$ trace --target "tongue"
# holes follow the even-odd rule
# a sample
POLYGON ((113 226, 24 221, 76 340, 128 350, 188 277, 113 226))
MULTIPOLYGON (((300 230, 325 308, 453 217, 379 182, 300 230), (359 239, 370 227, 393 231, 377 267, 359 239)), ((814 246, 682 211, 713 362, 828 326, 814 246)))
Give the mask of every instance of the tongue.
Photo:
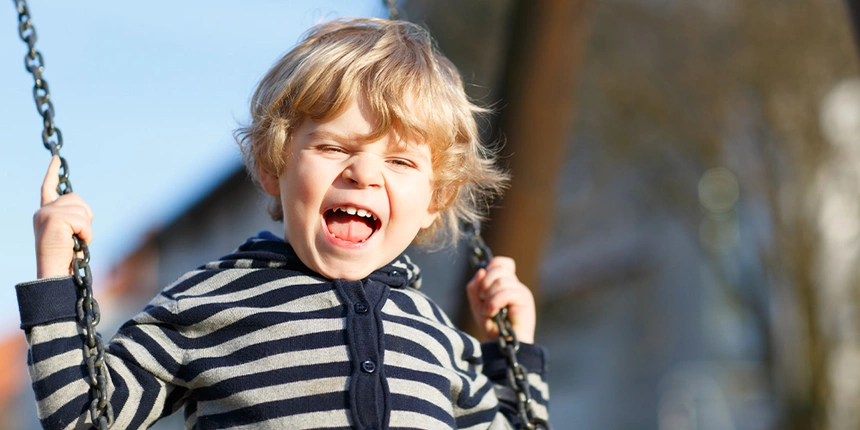
POLYGON ((335 211, 329 213, 326 219, 329 231, 336 237, 342 240, 356 243, 361 242, 369 238, 373 232, 373 227, 370 220, 367 218, 354 215, 350 215, 341 211, 335 211))

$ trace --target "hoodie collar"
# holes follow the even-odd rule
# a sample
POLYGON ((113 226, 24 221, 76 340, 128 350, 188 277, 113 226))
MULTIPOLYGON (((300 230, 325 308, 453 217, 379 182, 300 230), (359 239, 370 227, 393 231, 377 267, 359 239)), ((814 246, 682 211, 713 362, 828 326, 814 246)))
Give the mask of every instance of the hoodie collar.
MULTIPOLYGON (((257 236, 250 238, 235 251, 215 262, 207 264, 205 268, 279 268, 302 271, 319 277, 320 275, 314 272, 301 262, 290 245, 281 238, 268 231, 262 231, 257 236)), ((367 278, 397 288, 411 287, 416 289, 420 288, 421 282, 420 270, 406 254, 402 254, 388 264, 372 272, 367 278)))

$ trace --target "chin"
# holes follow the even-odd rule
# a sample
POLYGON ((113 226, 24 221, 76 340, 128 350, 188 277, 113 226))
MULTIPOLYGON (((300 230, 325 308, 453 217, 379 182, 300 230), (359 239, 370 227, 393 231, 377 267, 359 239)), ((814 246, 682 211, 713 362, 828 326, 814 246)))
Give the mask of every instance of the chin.
POLYGON ((372 273, 378 267, 372 267, 366 263, 362 264, 358 264, 348 260, 332 261, 317 265, 315 269, 319 274, 329 279, 358 280, 364 279, 372 273))

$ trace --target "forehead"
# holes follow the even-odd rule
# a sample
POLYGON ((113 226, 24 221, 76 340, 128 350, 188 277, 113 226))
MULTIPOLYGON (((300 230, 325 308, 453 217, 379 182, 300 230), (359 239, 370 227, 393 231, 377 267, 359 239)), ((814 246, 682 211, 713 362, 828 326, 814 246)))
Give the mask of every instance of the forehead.
POLYGON ((381 114, 377 114, 366 100, 362 101, 353 100, 346 104, 342 111, 334 114, 329 118, 318 120, 307 118, 301 125, 297 131, 313 139, 326 139, 336 141, 340 143, 353 143, 364 144, 386 139, 390 148, 401 150, 428 151, 432 154, 435 150, 434 146, 423 135, 420 131, 408 129, 403 123, 381 114))

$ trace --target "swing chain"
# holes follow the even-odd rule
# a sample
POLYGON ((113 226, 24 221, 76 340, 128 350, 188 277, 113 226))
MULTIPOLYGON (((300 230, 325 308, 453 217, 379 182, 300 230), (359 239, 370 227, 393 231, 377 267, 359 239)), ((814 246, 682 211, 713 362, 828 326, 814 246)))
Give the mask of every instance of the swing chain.
MULTIPOLYGON (((87 367, 91 399, 89 413, 94 427, 104 430, 109 429, 113 423, 114 417, 112 408, 107 399, 107 381, 108 375, 105 363, 103 342, 95 330, 101 316, 98 304, 93 296, 90 264, 90 254, 87 244, 76 235, 73 236, 75 257, 72 263, 72 270, 79 297, 76 303, 77 320, 85 332, 85 338, 83 346, 83 358, 87 367)), ((43 78, 44 62, 42 54, 35 48, 37 34, 32 22, 26 0, 13 0, 18 13, 19 35, 29 48, 24 60, 26 69, 34 78, 33 96, 37 109, 43 120, 42 141, 45 148, 60 159, 59 183, 57 189, 58 194, 62 195, 74 192, 69 178, 68 162, 59 154, 63 144, 62 134, 54 122, 54 110, 47 81, 43 78), (50 139, 55 135, 55 140, 50 139)))
POLYGON ((384 5, 387 7, 389 15, 389 20, 395 20, 399 19, 400 15, 399 10, 397 7, 397 0, 383 0, 384 5))
MULTIPOLYGON (((510 387, 515 391, 517 399, 517 413, 524 428, 528 430, 544 429, 550 430, 551 426, 547 421, 535 416, 529 382, 527 378, 528 374, 527 368, 520 364, 516 355, 520 345, 508 316, 508 308, 504 307, 493 317, 499 330, 498 345, 500 351, 507 361, 507 377, 510 387)), ((474 269, 486 269, 493 257, 492 253, 481 236, 480 224, 477 222, 467 225, 467 239, 471 252, 471 262, 474 269)))
POLYGON ((50 96, 48 82, 41 76, 44 69, 44 60, 42 54, 34 47, 38 37, 35 28, 32 24, 26 0, 13 0, 17 8, 19 24, 18 28, 19 36, 28 46, 28 51, 24 58, 25 69, 33 75, 34 81, 33 96, 38 112, 42 116, 44 128, 42 135, 43 145, 56 156, 63 143, 61 133, 54 123, 54 109, 50 96), (56 142, 50 141, 50 137, 56 134, 56 142))

